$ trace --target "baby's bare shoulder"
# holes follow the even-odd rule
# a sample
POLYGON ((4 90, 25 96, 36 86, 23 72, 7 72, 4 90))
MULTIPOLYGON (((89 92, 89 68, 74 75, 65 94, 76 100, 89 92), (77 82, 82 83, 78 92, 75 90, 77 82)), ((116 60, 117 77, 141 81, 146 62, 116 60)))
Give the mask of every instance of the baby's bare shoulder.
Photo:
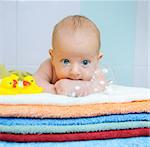
POLYGON ((52 76, 52 66, 50 58, 48 59, 47 59, 43 62, 41 64, 39 68, 36 73, 36 75, 40 75, 39 76, 49 80, 51 80, 52 76))
POLYGON ((47 68, 51 68, 52 67, 51 60, 49 57, 47 60, 46 58, 46 60, 42 62, 41 67, 45 68, 46 67, 47 68))

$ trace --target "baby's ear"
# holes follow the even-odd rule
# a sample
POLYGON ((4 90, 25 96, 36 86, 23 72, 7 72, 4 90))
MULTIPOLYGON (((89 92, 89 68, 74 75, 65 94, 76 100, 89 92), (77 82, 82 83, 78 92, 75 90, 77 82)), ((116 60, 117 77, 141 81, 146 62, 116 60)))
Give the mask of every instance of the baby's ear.
POLYGON ((51 58, 52 60, 53 58, 53 49, 49 49, 49 54, 51 58))
POLYGON ((100 60, 103 56, 104 55, 100 52, 99 51, 98 60, 100 60))

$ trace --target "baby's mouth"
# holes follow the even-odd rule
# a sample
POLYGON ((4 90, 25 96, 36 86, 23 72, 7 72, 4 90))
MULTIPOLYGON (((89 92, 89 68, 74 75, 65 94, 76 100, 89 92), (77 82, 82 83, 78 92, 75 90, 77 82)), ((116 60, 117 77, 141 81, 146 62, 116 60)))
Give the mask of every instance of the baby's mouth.
POLYGON ((82 80, 84 79, 74 78, 68 78, 66 79, 75 80, 82 80))

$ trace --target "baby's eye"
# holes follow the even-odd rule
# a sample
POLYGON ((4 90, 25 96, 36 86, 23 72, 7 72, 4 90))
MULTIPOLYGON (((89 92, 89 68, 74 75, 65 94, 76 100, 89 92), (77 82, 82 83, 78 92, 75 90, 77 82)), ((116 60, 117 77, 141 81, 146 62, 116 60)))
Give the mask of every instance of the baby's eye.
POLYGON ((62 60, 63 64, 69 64, 71 62, 67 59, 64 59, 62 60))
POLYGON ((88 60, 83 60, 82 63, 83 65, 87 65, 91 62, 88 60))

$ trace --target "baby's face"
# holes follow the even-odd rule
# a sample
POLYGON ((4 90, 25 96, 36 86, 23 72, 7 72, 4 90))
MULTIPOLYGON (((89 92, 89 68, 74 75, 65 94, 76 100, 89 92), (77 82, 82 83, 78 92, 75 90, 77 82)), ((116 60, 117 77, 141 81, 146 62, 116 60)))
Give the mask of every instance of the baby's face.
POLYGON ((54 43, 54 48, 50 52, 52 59, 52 65, 54 66, 57 78, 59 79, 63 79, 82 80, 89 80, 92 78, 93 74, 97 67, 99 59, 101 56, 98 50, 98 46, 97 37, 95 33, 91 33, 90 30, 84 30, 86 31, 81 30, 83 31, 78 31, 74 33, 67 32, 65 31, 60 33, 54 43))

